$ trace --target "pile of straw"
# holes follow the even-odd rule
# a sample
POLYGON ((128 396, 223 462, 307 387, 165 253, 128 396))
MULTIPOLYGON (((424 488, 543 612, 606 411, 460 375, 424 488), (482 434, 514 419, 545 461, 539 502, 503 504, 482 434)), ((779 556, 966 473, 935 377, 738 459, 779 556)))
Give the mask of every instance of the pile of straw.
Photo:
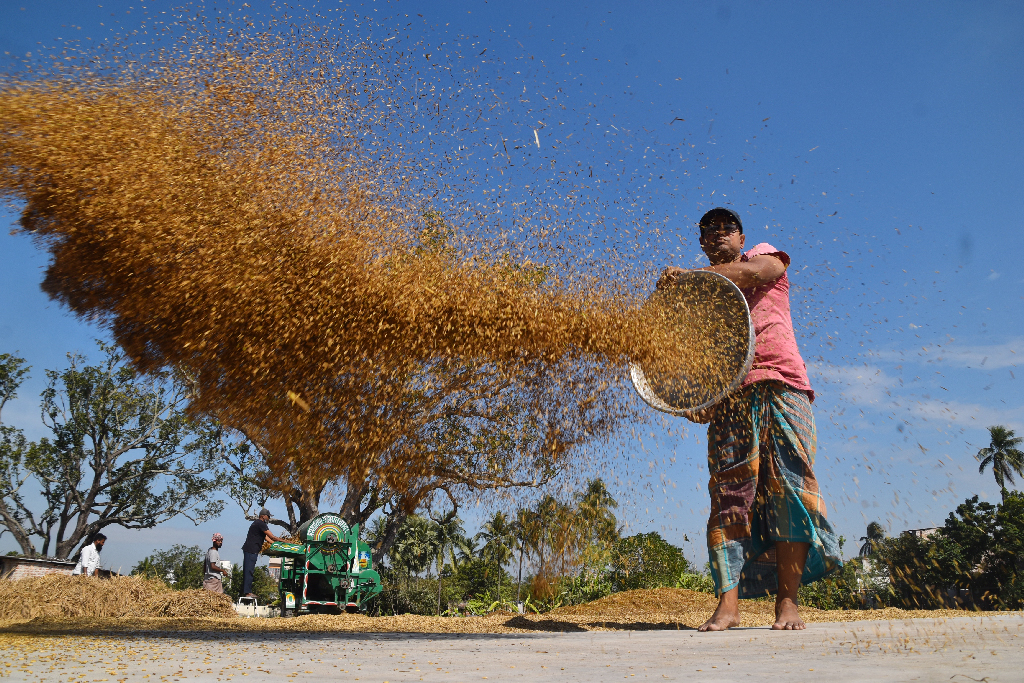
POLYGON ((132 576, 117 577, 110 579, 52 574, 44 577, 15 580, 0 580, 0 621, 15 621, 46 617, 112 617, 116 618, 135 617, 236 617, 229 597, 204 590, 173 590, 160 581, 132 576))

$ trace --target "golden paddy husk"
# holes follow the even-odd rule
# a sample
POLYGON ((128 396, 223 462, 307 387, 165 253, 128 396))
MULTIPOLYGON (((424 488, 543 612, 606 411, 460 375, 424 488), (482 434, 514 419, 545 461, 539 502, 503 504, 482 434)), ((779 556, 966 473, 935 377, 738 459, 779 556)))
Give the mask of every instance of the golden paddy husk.
MULTIPOLYGON (((81 317, 103 323, 140 370, 181 370, 195 385, 192 407, 268 446, 276 474, 303 461, 308 477, 324 480, 377 468, 394 491, 431 474, 432 464, 413 447, 401 454, 401 464, 374 460, 396 445, 415 416, 404 413, 412 397, 427 395, 465 369, 483 369, 514 387, 533 415, 527 431, 557 415, 564 422, 544 446, 556 459, 567 445, 600 436, 631 411, 621 394, 627 361, 641 361, 650 373, 673 368, 706 385, 727 385, 715 357, 715 319, 699 314, 683 324, 641 304, 650 284, 617 281, 597 263, 556 269, 515 256, 514 244, 501 244, 465 223, 457 229, 445 223, 446 209, 409 185, 425 172, 412 153, 385 154, 364 139, 388 139, 387 123, 362 105, 370 81, 352 80, 357 70, 316 32, 297 32, 289 40, 274 31, 233 35, 229 42, 195 33, 177 48, 161 51, 128 67, 96 68, 104 55, 80 53, 42 73, 0 81, 0 194, 23 209, 20 227, 52 256, 42 288, 81 317), (594 405, 603 405, 610 418, 595 428, 594 405)), ((394 99, 401 88, 386 83, 374 95, 394 99)))
POLYGON ((134 576, 124 576, 107 579, 59 574, 53 574, 42 577, 13 580, 0 580, 0 621, 15 622, 36 619, 73 619, 160 617, 194 618, 209 617, 235 617, 234 609, 228 596, 198 589, 173 590, 161 581, 134 576))
MULTIPOLYGON (((219 616, 130 615, 58 616, 51 614, 14 618, 4 615, 0 630, 10 633, 161 631, 268 632, 380 632, 435 633, 524 633, 542 631, 568 632, 622 630, 668 630, 696 628, 712 615, 717 602, 713 596, 684 589, 662 588, 621 592, 588 604, 557 609, 544 614, 493 613, 482 617, 437 617, 414 615, 375 617, 363 614, 307 615, 294 618, 242 618, 219 616)), ((893 608, 878 610, 845 610, 827 611, 804 607, 800 614, 809 623, 873 620, 886 621, 920 618, 940 619, 991 614, 956 610, 904 610, 893 608)), ((774 620, 773 601, 744 601, 741 605, 743 626, 769 626, 774 620)))

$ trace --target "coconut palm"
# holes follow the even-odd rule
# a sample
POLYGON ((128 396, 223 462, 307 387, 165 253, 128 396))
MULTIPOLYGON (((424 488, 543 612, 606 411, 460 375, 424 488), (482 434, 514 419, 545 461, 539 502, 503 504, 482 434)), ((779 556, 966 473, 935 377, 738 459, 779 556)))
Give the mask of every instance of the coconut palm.
POLYGON ((526 508, 520 508, 516 513, 513 527, 519 552, 519 564, 517 586, 517 602, 521 602, 522 569, 524 552, 529 548, 534 548, 539 542, 540 526, 538 516, 534 511, 526 508))
POLYGON ((464 531, 461 521, 453 512, 438 520, 431 520, 432 537, 431 541, 436 560, 438 587, 438 602, 437 613, 440 617, 441 609, 441 589, 444 557, 446 553, 450 554, 454 565, 454 549, 464 537, 464 531))
POLYGON ((866 536, 859 539, 864 542, 858 553, 859 557, 867 557, 874 553, 880 544, 885 538, 885 532, 884 527, 877 521, 868 524, 866 531, 866 536))
POLYGON ((1024 476, 1024 453, 1016 447, 1023 441, 1024 437, 1016 437, 1014 431, 1002 426, 989 426, 989 430, 991 441, 989 446, 978 451, 976 457, 980 462, 979 473, 983 473, 986 467, 991 465, 994 477, 1000 489, 1004 502, 1006 497, 1006 481, 1014 485, 1013 475, 1024 476))
POLYGON ((456 553, 455 557, 457 561, 453 561, 453 567, 457 568, 466 562, 477 558, 480 554, 480 546, 475 537, 464 537, 459 540, 454 549, 456 553))
POLYGON ((576 523, 582 536, 581 541, 585 545, 584 552, 595 551, 598 556, 604 551, 610 549, 619 538, 617 520, 613 510, 617 508, 617 502, 608 491, 602 479, 596 478, 588 482, 586 488, 576 496, 576 523))
POLYGON ((504 564, 510 559, 517 545, 515 529, 505 513, 498 511, 483 525, 483 529, 475 538, 485 541, 480 555, 486 560, 495 564, 497 568, 497 599, 500 600, 500 585, 504 564))
POLYGON ((433 530, 429 520, 417 515, 410 515, 403 523, 395 542, 389 553, 393 565, 396 569, 401 567, 405 569, 407 586, 412 574, 417 574, 421 571, 428 568, 432 558, 433 544, 433 530))

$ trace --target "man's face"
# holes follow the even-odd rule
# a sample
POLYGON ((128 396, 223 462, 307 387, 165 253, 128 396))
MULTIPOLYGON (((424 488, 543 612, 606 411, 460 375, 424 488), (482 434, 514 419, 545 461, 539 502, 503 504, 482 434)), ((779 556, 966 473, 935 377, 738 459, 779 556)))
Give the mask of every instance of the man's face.
POLYGON ((701 227, 700 244, 703 250, 713 265, 735 261, 739 258, 745 243, 745 237, 736 224, 726 217, 715 217, 705 226, 701 227))
POLYGON ((99 539, 94 542, 95 545, 97 549, 98 550, 102 549, 105 543, 105 539, 99 539))
POLYGON ((268 515, 260 515, 259 518, 261 521, 268 522, 270 518, 270 516, 268 515))
POLYGON ((216 540, 212 542, 214 547, 215 548, 219 549, 223 545, 223 541, 221 540, 216 540))

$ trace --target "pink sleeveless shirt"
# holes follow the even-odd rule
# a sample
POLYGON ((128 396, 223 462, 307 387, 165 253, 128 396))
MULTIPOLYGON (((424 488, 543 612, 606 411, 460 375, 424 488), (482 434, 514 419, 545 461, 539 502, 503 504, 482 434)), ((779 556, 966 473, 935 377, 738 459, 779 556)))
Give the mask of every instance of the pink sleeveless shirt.
MULTIPOLYGON (((796 389, 806 392, 810 400, 814 401, 814 393, 809 383, 806 366, 798 350, 792 323, 789 296, 789 282, 787 273, 776 280, 754 288, 742 289, 750 310, 756 337, 754 361, 750 371, 742 383, 742 387, 761 381, 778 380, 796 389)), ((791 262, 788 255, 766 243, 762 243, 755 246, 740 258, 745 262, 758 255, 770 255, 781 259, 787 267, 791 262)))

